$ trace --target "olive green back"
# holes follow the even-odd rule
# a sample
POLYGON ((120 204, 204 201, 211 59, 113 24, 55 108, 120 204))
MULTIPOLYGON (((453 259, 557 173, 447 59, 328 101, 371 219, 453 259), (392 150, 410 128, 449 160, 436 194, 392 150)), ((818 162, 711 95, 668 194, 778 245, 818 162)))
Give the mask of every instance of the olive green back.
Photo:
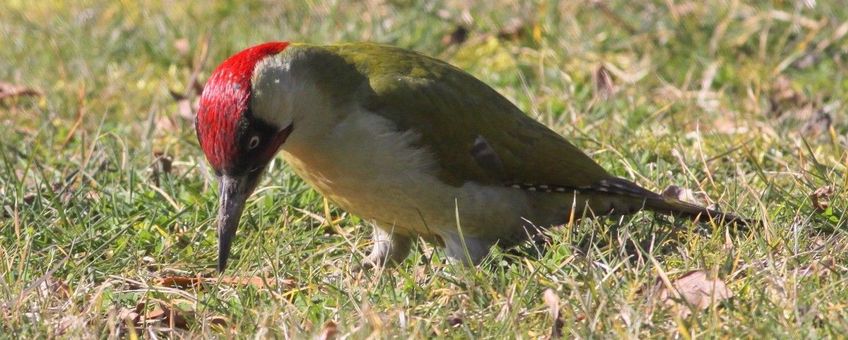
POLYGON ((420 135, 420 147, 426 147, 435 156, 440 167, 438 177, 445 182, 455 186, 471 181, 486 184, 528 183, 573 188, 587 187, 611 176, 589 157, 555 132, 529 117, 504 97, 482 82, 467 73, 444 62, 407 50, 375 44, 356 43, 327 46, 293 45, 288 52, 298 64, 291 67, 307 67, 314 76, 322 90, 340 103, 354 101, 372 112, 392 121, 403 131, 411 130, 420 135), (500 160, 499 167, 488 166, 473 157, 471 151, 481 135, 500 160))

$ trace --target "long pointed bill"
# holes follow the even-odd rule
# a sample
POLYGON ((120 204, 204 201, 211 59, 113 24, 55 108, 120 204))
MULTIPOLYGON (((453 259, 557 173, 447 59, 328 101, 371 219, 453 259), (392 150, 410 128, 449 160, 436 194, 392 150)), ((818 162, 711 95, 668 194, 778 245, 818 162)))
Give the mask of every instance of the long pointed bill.
POLYGON ((226 175, 221 177, 219 182, 220 188, 220 203, 218 217, 218 257, 217 270, 222 273, 225 269, 232 244, 245 204, 245 202, 252 190, 251 181, 246 177, 231 177, 226 175))

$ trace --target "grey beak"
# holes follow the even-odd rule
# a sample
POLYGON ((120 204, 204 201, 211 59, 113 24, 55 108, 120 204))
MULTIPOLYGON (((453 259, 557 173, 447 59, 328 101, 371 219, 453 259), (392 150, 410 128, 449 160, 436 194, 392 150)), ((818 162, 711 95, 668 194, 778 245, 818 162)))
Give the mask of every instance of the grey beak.
POLYGON ((220 188, 220 203, 218 217, 218 259, 217 268, 218 272, 223 272, 226 268, 228 258, 232 244, 246 201, 252 190, 252 186, 248 184, 249 180, 245 177, 233 177, 225 175, 221 177, 219 182, 220 188))

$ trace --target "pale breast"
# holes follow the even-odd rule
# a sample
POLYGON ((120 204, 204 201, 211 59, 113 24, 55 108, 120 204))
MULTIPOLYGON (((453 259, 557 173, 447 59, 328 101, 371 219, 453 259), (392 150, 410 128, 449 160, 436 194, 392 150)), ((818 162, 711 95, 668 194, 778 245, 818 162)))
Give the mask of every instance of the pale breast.
POLYGON ((329 131, 320 139, 298 145, 284 146, 284 156, 296 173, 326 197, 350 212, 375 221, 385 228, 393 228, 399 232, 424 235, 443 234, 446 229, 455 229, 457 224, 457 206, 462 227, 471 233, 500 230, 516 227, 527 207, 524 196, 514 189, 484 186, 469 182, 459 188, 442 183, 435 175, 436 164, 433 156, 425 149, 413 147, 419 136, 412 132, 400 132, 387 120, 377 115, 359 111, 351 114, 329 131))
POLYGON ((440 209, 441 197, 451 194, 452 189, 440 183, 433 175, 433 159, 425 150, 415 149, 410 146, 418 137, 412 133, 397 132, 390 122, 376 115, 354 111, 318 140, 314 140, 310 143, 293 147, 284 147, 284 156, 296 173, 326 197, 350 212, 377 221, 383 225, 392 226, 418 233, 426 233, 418 227, 421 219, 419 211, 430 211, 440 209))

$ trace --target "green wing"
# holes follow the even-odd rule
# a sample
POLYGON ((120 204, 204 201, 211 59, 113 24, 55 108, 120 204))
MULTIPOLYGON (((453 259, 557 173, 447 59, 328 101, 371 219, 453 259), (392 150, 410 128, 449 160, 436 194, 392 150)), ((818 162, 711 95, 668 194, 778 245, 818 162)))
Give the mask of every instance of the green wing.
POLYGON ((421 135, 420 146, 428 148, 435 156, 440 166, 438 178, 457 187, 468 181, 499 185, 525 183, 573 188, 587 187, 611 176, 595 162, 561 136, 525 114, 508 100, 488 86, 467 73, 444 62, 409 51, 375 44, 350 44, 323 48, 344 59, 346 66, 356 68, 352 75, 338 69, 333 73, 336 81, 347 84, 361 82, 352 92, 365 108, 392 121, 402 130, 412 130, 421 135))

